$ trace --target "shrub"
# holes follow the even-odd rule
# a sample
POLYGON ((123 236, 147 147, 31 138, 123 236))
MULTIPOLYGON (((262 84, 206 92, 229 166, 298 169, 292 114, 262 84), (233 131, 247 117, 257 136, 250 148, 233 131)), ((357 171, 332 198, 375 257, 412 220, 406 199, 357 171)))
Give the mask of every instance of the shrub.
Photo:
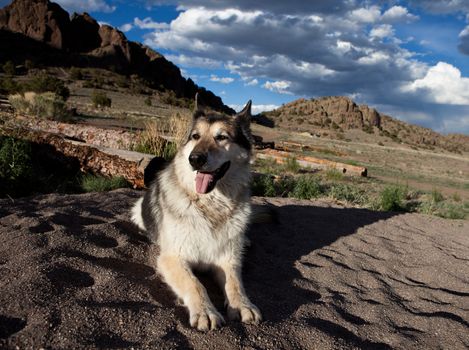
POLYGON ((70 94, 69 89, 65 85, 63 81, 55 77, 48 75, 44 73, 40 73, 32 78, 29 82, 25 83, 23 87, 23 91, 32 91, 37 93, 52 92, 59 96, 63 98, 63 100, 67 100, 70 94))
POLYGON ((368 202, 368 198, 365 191, 359 189, 359 188, 346 184, 339 184, 341 183, 332 185, 329 191, 330 196, 335 199, 339 200, 343 200, 351 203, 358 204, 364 204, 368 202))
POLYGON ((3 71, 8 75, 15 75, 16 73, 16 69, 15 64, 11 61, 7 61, 2 67, 3 71))
POLYGON ((15 196, 22 193, 27 190, 28 185, 33 174, 32 167, 32 162, 31 147, 30 143, 22 140, 18 140, 10 137, 4 137, 0 136, 0 195, 3 196, 8 195, 15 196))
POLYGON ((24 114, 31 114, 40 118, 43 118, 61 121, 68 121, 71 116, 67 108, 64 100, 59 96, 52 92, 48 92, 41 94, 37 94, 33 92, 29 92, 22 95, 18 94, 9 96, 9 100, 13 108, 18 112, 24 114))
POLYGON ((297 178, 292 191, 289 196, 300 199, 307 199, 316 198, 325 193, 325 189, 323 185, 318 181, 318 179, 310 175, 304 175, 306 176, 301 176, 297 178))
MULTIPOLYGON (((339 181, 343 180, 345 176, 344 175, 342 172, 336 169, 332 168, 326 170, 325 175, 326 179, 334 181, 339 181)), ((326 153, 325 151, 324 153, 326 153)))
POLYGON ((433 189, 431 193, 431 199, 433 203, 438 203, 443 201, 444 199, 443 194, 442 196, 441 192, 436 189, 433 189))
POLYGON ((92 102, 95 107, 111 107, 112 101, 106 94, 107 93, 96 91, 96 90, 92 92, 91 97, 92 102))
POLYGON ((404 205, 404 201, 406 197, 407 190, 403 186, 395 185, 391 185, 384 188, 380 194, 380 208, 385 211, 401 211, 405 209, 404 205))
POLYGON ((0 93, 10 94, 14 94, 18 93, 21 89, 21 88, 17 82, 15 81, 10 77, 5 77, 1 79, 0 80, 0 93))
POLYGON ((149 96, 145 98, 144 103, 145 105, 150 106, 152 105, 152 101, 150 96, 149 96))
POLYGON ((273 197, 277 195, 274 183, 273 177, 269 175, 262 175, 260 176, 254 177, 251 187, 253 196, 256 196, 273 197))
POLYGON ((300 166, 296 158, 294 157, 288 156, 286 159, 284 164, 283 165, 284 170, 288 172, 294 173, 298 173, 299 169, 300 171, 300 166))
POLYGON ((171 116, 168 120, 162 120, 147 122, 145 124, 145 130, 139 135, 137 143, 131 148, 135 151, 150 154, 168 159, 172 159, 176 153, 178 148, 186 138, 187 128, 188 128, 189 118, 176 113, 171 116), (173 140, 172 142, 166 140, 164 136, 171 136, 173 140))
POLYGON ((73 80, 81 80, 83 79, 83 75, 81 69, 76 67, 72 67, 70 70, 70 78, 73 80))
POLYGON ((85 175, 81 181, 81 187, 84 192, 100 192, 109 191, 120 188, 128 187, 128 183, 125 178, 121 176, 108 178, 107 177, 91 175, 85 175))

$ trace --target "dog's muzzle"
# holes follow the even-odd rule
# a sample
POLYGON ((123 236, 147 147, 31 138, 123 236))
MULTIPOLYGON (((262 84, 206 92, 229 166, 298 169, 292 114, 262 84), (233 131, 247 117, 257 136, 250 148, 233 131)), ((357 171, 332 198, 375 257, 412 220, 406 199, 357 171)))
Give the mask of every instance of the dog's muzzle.
POLYGON ((192 152, 189 156, 189 162, 191 166, 192 166, 194 170, 198 170, 200 169, 206 164, 207 160, 207 155, 204 153, 196 152, 192 152))
POLYGON ((215 188, 217 181, 221 179, 225 175, 229 168, 232 163, 228 161, 224 163, 216 170, 210 172, 204 171, 197 171, 195 182, 196 192, 200 194, 205 194, 211 192, 215 188))

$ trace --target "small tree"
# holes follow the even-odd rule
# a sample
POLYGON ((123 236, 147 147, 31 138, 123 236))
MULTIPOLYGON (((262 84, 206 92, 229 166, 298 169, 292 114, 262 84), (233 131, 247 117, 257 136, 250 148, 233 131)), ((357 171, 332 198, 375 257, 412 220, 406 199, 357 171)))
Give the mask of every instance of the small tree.
POLYGON ((95 107, 111 107, 112 101, 104 92, 100 92, 95 90, 92 93, 91 98, 92 102, 95 107))
POLYGON ((10 60, 11 61, 7 61, 2 67, 3 71, 8 75, 15 75, 16 73, 16 68, 14 63, 10 60))

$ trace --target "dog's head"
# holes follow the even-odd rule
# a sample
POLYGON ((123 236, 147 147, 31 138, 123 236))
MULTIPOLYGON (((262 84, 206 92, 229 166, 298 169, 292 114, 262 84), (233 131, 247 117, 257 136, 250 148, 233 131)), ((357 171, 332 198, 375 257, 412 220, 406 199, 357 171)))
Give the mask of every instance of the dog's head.
POLYGON ((183 154, 186 158, 195 176, 195 189, 197 193, 202 194, 209 193, 214 189, 218 181, 222 180, 228 172, 232 172, 247 166, 249 162, 252 145, 252 138, 250 129, 251 111, 251 101, 248 102, 242 111, 233 116, 229 116, 205 109, 201 104, 197 94, 194 108, 193 121, 187 141, 183 149, 183 154))

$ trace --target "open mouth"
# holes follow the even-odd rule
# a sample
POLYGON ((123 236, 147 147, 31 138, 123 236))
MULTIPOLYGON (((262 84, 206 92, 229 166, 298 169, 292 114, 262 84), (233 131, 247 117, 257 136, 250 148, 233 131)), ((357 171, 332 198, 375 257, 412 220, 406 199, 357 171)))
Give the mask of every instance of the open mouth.
POLYGON ((199 171, 197 172, 195 181, 196 183, 196 192, 200 194, 205 194, 211 192, 215 188, 217 181, 221 179, 226 173, 230 166, 230 161, 227 161, 219 168, 212 172, 205 172, 199 171))

